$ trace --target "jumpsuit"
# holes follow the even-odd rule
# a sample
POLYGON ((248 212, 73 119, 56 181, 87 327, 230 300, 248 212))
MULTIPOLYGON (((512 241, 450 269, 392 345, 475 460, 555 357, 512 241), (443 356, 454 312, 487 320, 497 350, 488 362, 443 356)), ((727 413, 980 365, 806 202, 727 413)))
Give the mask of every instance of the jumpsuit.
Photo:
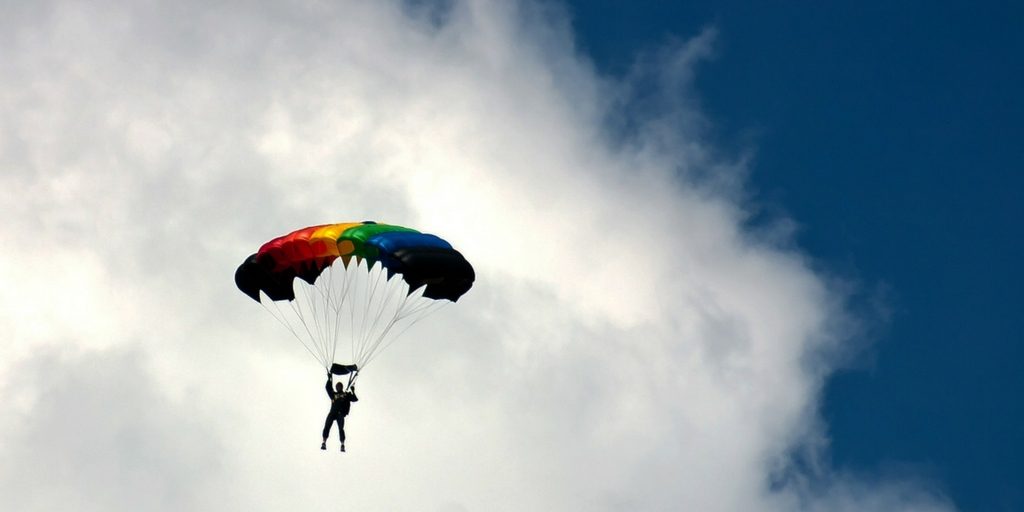
POLYGON ((322 436, 325 440, 329 435, 332 424, 336 422, 338 426, 339 435, 341 444, 344 444, 346 438, 344 428, 345 417, 350 411, 351 403, 359 400, 352 391, 338 393, 333 388, 333 378, 329 378, 326 384, 326 391, 332 402, 331 408, 325 420, 322 436))

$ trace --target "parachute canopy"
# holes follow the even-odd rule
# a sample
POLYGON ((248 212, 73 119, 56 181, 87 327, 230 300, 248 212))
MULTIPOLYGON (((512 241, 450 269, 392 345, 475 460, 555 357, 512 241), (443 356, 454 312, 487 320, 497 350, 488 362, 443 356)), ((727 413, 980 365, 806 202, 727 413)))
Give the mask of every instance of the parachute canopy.
POLYGON ((367 268, 372 268, 378 261, 388 271, 388 279, 399 273, 409 285, 410 291, 426 285, 423 297, 455 301, 470 289, 475 278, 474 270, 467 260, 447 242, 439 237, 404 227, 366 221, 355 223, 341 223, 307 227, 273 239, 264 244, 238 267, 235 276, 236 285, 244 293, 259 302, 261 290, 273 300, 295 300, 291 282, 296 276, 313 285, 324 269, 340 258, 347 268, 352 258, 367 260, 367 268))
POLYGON ((235 274, 236 286, 245 294, 262 305, 289 330, 325 368, 331 368, 340 335, 348 327, 352 361, 362 370, 375 355, 412 324, 445 303, 455 302, 472 287, 475 277, 473 266, 443 238, 401 226, 365 221, 309 226, 270 240, 242 262, 235 274))

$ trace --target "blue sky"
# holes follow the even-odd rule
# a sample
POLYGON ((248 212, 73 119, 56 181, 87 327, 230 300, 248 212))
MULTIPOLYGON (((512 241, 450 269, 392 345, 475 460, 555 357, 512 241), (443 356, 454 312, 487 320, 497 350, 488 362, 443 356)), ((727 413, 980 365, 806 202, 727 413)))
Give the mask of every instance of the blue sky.
POLYGON ((1024 422, 1022 361, 1024 334, 1020 294, 1024 251, 1019 224, 1024 215, 1024 145, 1021 140, 1024 111, 1024 8, 1011 2, 836 2, 820 3, 607 1, 585 0, 569 5, 578 46, 603 74, 625 75, 636 54, 713 26, 717 31, 715 56, 696 71, 696 91, 720 144, 755 148, 749 190, 768 216, 784 212, 799 222, 798 241, 824 271, 857 282, 856 306, 875 323, 863 337, 872 343, 828 382, 823 413, 828 424, 833 460, 839 468, 864 474, 914 472, 939 481, 963 511, 1024 510, 1024 422))

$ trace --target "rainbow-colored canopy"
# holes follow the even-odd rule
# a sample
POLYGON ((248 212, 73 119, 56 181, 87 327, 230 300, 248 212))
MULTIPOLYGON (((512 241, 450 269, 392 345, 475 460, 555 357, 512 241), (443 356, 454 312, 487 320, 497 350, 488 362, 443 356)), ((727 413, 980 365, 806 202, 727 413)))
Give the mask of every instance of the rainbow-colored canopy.
POLYGON ((410 292, 426 285, 423 297, 455 301, 470 289, 475 279, 475 273, 469 262, 447 242, 439 237, 401 226, 366 221, 309 226, 273 239, 262 245, 257 252, 245 259, 235 273, 236 284, 241 291, 255 300, 260 302, 260 290, 273 300, 294 300, 292 280, 298 277, 313 285, 324 269, 340 258, 347 268, 352 258, 368 261, 368 268, 379 262, 388 272, 389 279, 398 273, 409 285, 410 292))

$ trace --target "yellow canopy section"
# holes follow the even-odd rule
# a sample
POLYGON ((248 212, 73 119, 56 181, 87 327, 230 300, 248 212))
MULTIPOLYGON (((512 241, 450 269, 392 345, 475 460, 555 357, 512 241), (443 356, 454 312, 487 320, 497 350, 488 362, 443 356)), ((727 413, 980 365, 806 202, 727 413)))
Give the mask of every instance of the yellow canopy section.
POLYGON ((351 222, 349 223, 340 223, 325 226, 317 230, 311 235, 310 240, 311 245, 316 248, 317 256, 339 256, 351 253, 354 248, 350 242, 346 240, 339 244, 338 241, 344 231, 353 227, 359 226, 363 224, 362 222, 351 222), (321 253, 321 250, 326 252, 321 253))

